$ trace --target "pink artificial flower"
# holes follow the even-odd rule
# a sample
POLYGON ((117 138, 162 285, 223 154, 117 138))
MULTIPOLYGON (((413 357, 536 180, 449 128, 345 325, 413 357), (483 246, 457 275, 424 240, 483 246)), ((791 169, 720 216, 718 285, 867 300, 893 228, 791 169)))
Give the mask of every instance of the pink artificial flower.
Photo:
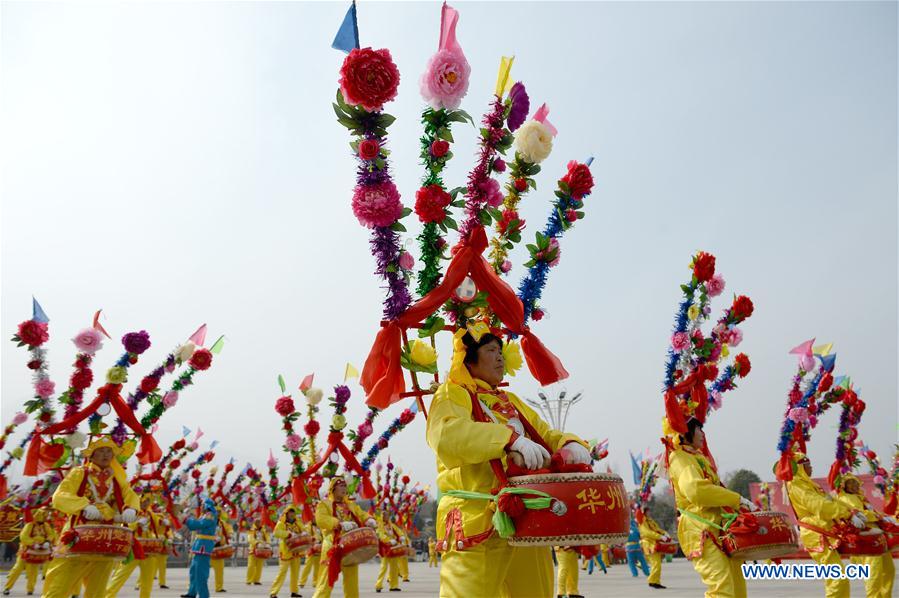
POLYGON ((706 292, 709 297, 715 297, 721 294, 725 287, 725 282, 723 278, 720 274, 715 274, 706 282, 706 292))
POLYGON ((293 434, 286 436, 285 445, 289 451, 293 452, 297 451, 301 448, 302 444, 302 439, 299 435, 293 434))
POLYGON ((362 225, 368 228, 387 227, 396 222, 402 214, 402 204, 399 192, 391 180, 371 185, 361 185, 356 187, 352 200, 352 208, 354 214, 362 225))
POLYGON ((35 391, 36 395, 44 399, 46 399, 52 396, 55 390, 55 384, 50 379, 44 378, 38 381, 35 385, 35 391))
POLYGON ((196 442, 192 442, 188 447, 190 451, 195 451, 198 447, 198 443, 196 442))
POLYGON ((729 331, 727 338, 727 342, 731 347, 735 347, 739 346, 743 339, 743 334, 741 330, 736 327, 732 327, 729 331))
POLYGON ((72 340, 76 347, 80 353, 93 354, 98 350, 102 348, 102 337, 99 331, 93 328, 88 328, 79 332, 72 340))
POLYGON ((461 51, 446 48, 440 50, 431 57, 420 80, 420 90, 423 98, 433 109, 442 109, 453 110, 458 108, 468 89, 471 69, 469 64, 461 51))
POLYGON ((358 430, 358 436, 363 439, 369 437, 373 432, 372 426, 370 422, 366 421, 361 424, 358 430))
POLYGON ((163 404, 166 409, 173 407, 177 403, 179 396, 176 391, 168 391, 164 396, 162 400, 163 404))
POLYGON ((173 373, 176 368, 176 364, 173 362, 165 364, 165 371, 168 373, 173 373))
POLYGON ((715 343, 710 352, 708 360, 713 363, 717 362, 721 355, 721 344, 715 343))
POLYGON ((885 484, 884 483, 884 477, 879 475, 878 475, 873 478, 873 480, 874 484, 879 485, 885 484))
POLYGON ((727 343, 727 334, 728 330, 726 324, 720 323, 713 328, 712 332, 714 336, 715 336, 723 342, 727 343))
POLYGON ((503 202, 504 198, 500 188, 499 182, 492 178, 488 178, 480 183, 480 188, 488 205, 492 207, 499 207, 503 202))
POLYGON ((15 415, 12 421, 13 425, 19 425, 27 421, 27 415, 23 412, 19 412, 15 414, 15 415))
POLYGON ((817 423, 817 417, 813 415, 809 416, 809 424, 811 427, 815 427, 817 423))
POLYGON ((549 240, 547 252, 556 254, 555 255, 554 259, 548 263, 549 267, 553 267, 557 265, 560 261, 561 256, 561 252, 558 240, 554 238, 552 238, 549 240))
POLYGON ((810 372, 814 369, 815 365, 815 360, 813 355, 804 354, 800 358, 799 364, 802 370, 806 372, 810 372))
POLYGON ((796 407, 790 409, 788 413, 788 418, 794 422, 798 424, 804 423, 808 422, 810 417, 807 409, 803 407, 796 407))
POLYGON ((718 410, 722 405, 722 394, 718 391, 714 391, 709 395, 711 405, 714 410, 718 410))
POLYGON ((671 342, 672 349, 677 352, 680 352, 688 348, 690 344, 689 338, 686 332, 677 332, 672 335, 671 342))
POLYGON ((402 251, 399 257, 399 266, 404 270, 412 270, 414 266, 415 262, 414 257, 410 253, 406 251, 402 251))
POLYGON ((500 268, 503 273, 507 273, 511 271, 512 267, 512 264, 510 260, 506 259, 502 263, 500 268))

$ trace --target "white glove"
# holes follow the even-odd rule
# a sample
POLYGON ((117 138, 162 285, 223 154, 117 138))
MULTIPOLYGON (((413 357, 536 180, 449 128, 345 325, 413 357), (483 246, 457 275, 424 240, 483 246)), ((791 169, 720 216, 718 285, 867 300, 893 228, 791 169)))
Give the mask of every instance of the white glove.
POLYGON ((519 436, 523 436, 525 433, 523 425, 518 418, 510 418, 506 423, 506 425, 512 427, 519 436))
POLYGON ((757 505, 750 500, 744 497, 740 497, 740 502, 741 506, 745 507, 750 511, 758 511, 757 505))
POLYGON ((671 541, 671 538, 667 535, 663 535, 660 539, 663 543, 667 543, 671 541))
POLYGON ((44 550, 48 550, 50 548, 50 544, 49 542, 45 542, 41 545, 44 550))
POLYGON ((146 517, 142 517, 137 520, 137 521, 140 526, 146 526, 148 522, 148 520, 146 517))
POLYGON ((89 505, 82 510, 82 515, 85 519, 90 521, 99 520, 101 517, 99 510, 93 505, 89 505))
POLYGON ((548 451, 540 445, 530 440, 523 436, 520 436, 512 443, 511 450, 519 453, 524 460, 526 468, 532 470, 541 468, 544 461, 550 458, 548 451))
POLYGON ((344 521, 340 523, 342 530, 345 532, 349 531, 357 527, 355 523, 350 521, 344 521))
POLYGON ((852 514, 851 521, 852 525, 859 529, 863 529, 867 526, 867 521, 865 517, 862 513, 857 513, 852 514))
POLYGON ((390 539, 388 542, 389 545, 393 546, 397 544, 396 540, 390 539))
POLYGON ((885 516, 887 517, 882 518, 887 522, 893 525, 899 525, 894 517, 890 516, 885 516))
POLYGON ((366 521, 366 525, 371 528, 377 528, 377 523, 375 519, 371 518, 370 518, 366 521))
POLYGON ((559 452, 563 459, 564 463, 569 464, 586 464, 588 465, 592 463, 592 458, 589 450, 578 443, 574 442, 569 442, 561 448, 559 452))
POLYGON ((170 527, 171 526, 171 522, 169 518, 163 518, 161 521, 162 525, 166 527, 170 527))
POLYGON ((133 523, 136 521, 137 517, 136 511, 132 508, 126 508, 122 513, 122 521, 127 524, 133 523))

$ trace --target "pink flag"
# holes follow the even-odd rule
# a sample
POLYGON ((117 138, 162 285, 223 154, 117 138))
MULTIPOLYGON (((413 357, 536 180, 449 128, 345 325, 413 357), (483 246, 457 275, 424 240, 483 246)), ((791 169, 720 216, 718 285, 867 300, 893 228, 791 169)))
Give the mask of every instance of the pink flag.
POLYGON ((797 346, 790 350, 789 354, 800 355, 812 355, 812 348, 815 341, 814 338, 797 346))
POLYGON ((549 109, 546 103, 543 103, 540 107, 536 112, 533 118, 537 121, 542 123, 550 132, 553 137, 557 136, 558 132, 556 128, 549 122, 547 118, 549 111, 549 109))
POLYGON ((299 387, 299 389, 303 392, 307 391, 312 386, 314 378, 314 372, 304 377, 299 387))
POLYGON ((206 334, 207 330, 207 326, 204 322, 204 324, 198 328, 196 332, 191 335, 188 340, 198 346, 203 346, 205 343, 206 334))
POLYGON ((108 333, 99 322, 99 318, 102 310, 98 310, 95 314, 93 321, 93 328, 104 334, 107 338, 111 340, 111 336, 108 333))
POLYGON ((456 38, 455 30, 459 15, 457 10, 444 3, 442 8, 441 19, 440 36, 438 49, 442 50, 446 49, 461 53, 462 50, 456 38))

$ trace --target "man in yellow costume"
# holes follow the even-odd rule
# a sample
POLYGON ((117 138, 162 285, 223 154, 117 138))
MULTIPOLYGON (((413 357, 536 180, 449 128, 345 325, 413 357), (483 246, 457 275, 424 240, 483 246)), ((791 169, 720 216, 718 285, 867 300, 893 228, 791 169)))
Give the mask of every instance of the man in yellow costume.
MULTIPOLYGON (((870 577, 865 581, 866 598, 886 598, 891 597, 896 572, 892 555, 888 549, 880 556, 854 556, 849 560, 853 563, 869 565, 870 577)), ((878 514, 866 500, 859 481, 857 477, 851 474, 843 474, 840 479, 837 500, 851 510, 861 513, 866 519, 868 525, 876 526, 879 521, 883 519, 895 524, 895 520, 878 514)))
POLYGON ((467 491, 487 494, 499 484, 490 462, 497 459, 505 469, 507 458, 531 471, 549 465, 550 451, 558 451, 567 463, 592 463, 589 451, 581 438, 552 429, 516 396, 499 388, 505 374, 521 366, 521 358, 516 345, 507 345, 480 324, 457 332, 454 339, 454 352, 449 379, 438 388, 427 421, 427 441, 436 454, 440 497, 436 521, 438 545, 443 561, 440 571, 440 597, 501 596, 553 596, 553 573, 550 547, 512 547, 495 533, 492 524, 492 504, 451 495, 452 491, 467 491))
POLYGON ((428 539, 428 544, 429 568, 438 566, 438 554, 436 548, 436 540, 432 537, 428 539))
POLYGON ((320 573, 322 535, 320 531, 314 523, 311 521, 304 526, 307 533, 313 536, 314 540, 314 544, 308 551, 300 574, 299 587, 304 588, 311 572, 312 582, 312 586, 315 587, 320 573))
POLYGON ((319 576, 313 598, 330 598, 337 570, 343 579, 343 594, 345 598, 359 598, 358 572, 358 565, 342 566, 335 560, 331 571, 331 557, 329 553, 342 533, 347 532, 362 525, 377 529, 377 522, 371 518, 353 501, 347 499, 347 483, 342 477, 333 477, 329 485, 328 498, 319 502, 315 512, 315 522, 321 531, 323 536, 321 563, 322 570, 319 576))
POLYGON ((579 583, 579 571, 578 567, 579 557, 579 552, 577 547, 557 547, 555 551, 556 559, 558 564, 557 583, 557 597, 566 596, 569 598, 584 598, 579 593, 578 585, 579 583))
POLYGON ((669 478, 674 490, 676 506, 681 513, 678 523, 678 538, 682 549, 707 587, 705 597, 710 598, 746 597, 746 583, 741 569, 742 561, 730 558, 715 545, 719 529, 713 526, 722 526, 724 508, 737 509, 742 505, 754 511, 755 505, 737 493, 724 487, 710 458, 704 453, 705 439, 701 422, 691 417, 687 422, 687 432, 680 436, 667 428, 669 438, 673 438, 667 456, 669 478))
POLYGON ((46 522, 46 513, 43 509, 35 511, 33 521, 25 524, 19 535, 19 548, 14 566, 8 573, 7 579, 2 595, 8 595, 20 575, 24 570, 26 577, 26 590, 28 595, 33 595, 39 571, 43 565, 26 562, 23 558, 23 554, 30 549, 35 550, 48 551, 56 539, 56 533, 52 526, 46 522))
POLYGON ((170 516, 158 502, 153 508, 153 512, 156 518, 158 537, 165 539, 165 552, 153 557, 156 562, 156 575, 159 589, 168 589, 166 576, 167 572, 167 561, 174 536, 173 525, 170 516))
MULTIPOLYGON (((790 502, 800 523, 800 539, 813 560, 818 564, 841 565, 841 557, 827 536, 814 529, 829 532, 837 520, 850 519, 853 525, 860 529, 865 527, 866 521, 862 513, 853 513, 850 508, 828 496, 821 487, 811 479, 812 469, 808 456, 800 452, 794 452, 791 458, 793 466, 793 478, 785 482, 790 502)), ((850 585, 847 579, 827 579, 825 583, 825 595, 829 598, 848 598, 850 594, 850 585)))
POLYGON ((269 547, 271 540, 268 531, 258 518, 254 518, 247 533, 248 547, 248 557, 246 579, 246 585, 261 585, 261 577, 265 562, 265 559, 255 556, 256 547, 269 547))
MULTIPOLYGON (((147 555, 142 559, 134 558, 127 562, 119 564, 112 575, 106 593, 106 598, 116 598, 119 592, 131 576, 135 568, 139 568, 139 578, 140 598, 150 598, 153 582, 158 563, 154 555, 147 555)), ((146 540, 159 538, 156 516, 151 510, 152 499, 148 494, 140 498, 140 510, 137 520, 128 526, 134 531, 136 538, 146 540)))
MULTIPOLYGON (((82 523, 111 525, 132 524, 137 520, 137 511, 140 507, 140 501, 129 484, 124 470, 116 459, 122 449, 106 435, 92 441, 82 454, 90 461, 84 465, 72 468, 55 491, 52 500, 52 507, 70 517, 63 531, 63 536, 74 526, 82 523)), ((73 589, 84 579, 84 598, 102 598, 105 594, 111 572, 115 563, 109 558, 72 555, 60 559, 58 564, 48 570, 43 598, 70 598, 73 589)))
POLYGON ((407 553, 398 558, 397 564, 399 574, 403 582, 409 582, 409 561, 408 548, 412 546, 408 531, 411 527, 411 523, 408 513, 400 513, 397 519, 399 535, 400 533, 399 543, 407 547, 407 553))
POLYGON ((666 589, 661 583, 662 560, 663 554, 656 552, 656 542, 661 541, 666 542, 671 540, 668 534, 659 526, 657 522, 647 515, 642 511, 638 511, 637 518, 641 541, 641 546, 646 557, 650 568, 650 573, 647 580, 650 587, 657 589, 666 589))
POLYGON ((279 541, 279 568, 270 590, 270 596, 276 597, 289 573, 290 578, 289 583, 292 598, 300 598, 298 583, 300 558, 292 553, 288 547, 288 541, 296 536, 303 534, 303 528, 298 516, 298 509, 291 505, 282 512, 273 534, 279 541))
MULTIPOLYGON (((218 512, 219 521, 216 536, 216 547, 228 546, 233 535, 233 529, 229 522, 229 519, 223 508, 219 507, 218 512)), ((214 573, 215 588, 215 592, 226 592, 224 585, 224 570, 225 558, 210 558, 211 567, 214 573)))
POLYGON ((381 513, 376 516, 378 523, 378 530, 382 547, 380 567, 375 586, 375 591, 380 594, 386 576, 390 591, 399 591, 400 566, 399 562, 402 557, 392 557, 388 555, 389 549, 402 543, 403 533, 399 526, 381 513))

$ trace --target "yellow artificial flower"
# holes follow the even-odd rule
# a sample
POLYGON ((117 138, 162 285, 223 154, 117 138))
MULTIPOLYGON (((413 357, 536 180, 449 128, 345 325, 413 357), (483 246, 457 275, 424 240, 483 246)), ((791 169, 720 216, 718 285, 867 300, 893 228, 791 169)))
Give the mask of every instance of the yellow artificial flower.
POLYGON ((523 359, 520 350, 519 342, 511 341, 504 344, 502 351, 505 368, 505 372, 507 375, 514 376, 523 364, 523 359))
POLYGON ((107 382, 111 384, 124 384, 127 380, 127 372, 126 368, 119 366, 114 366, 108 370, 107 375, 107 382))
POLYGON ((694 304, 689 307, 687 314, 690 320, 695 320, 699 317, 700 311, 700 307, 696 304, 694 304))
POLYGON ((24 452, 23 448, 19 447, 14 448, 10 453, 12 457, 16 459, 20 459, 23 456, 24 452))
POLYGON ((724 358, 728 357, 729 353, 729 348, 727 344, 722 344, 721 347, 721 357, 724 358))
POLYGON ((334 430, 339 431, 346 427, 346 417, 341 414, 337 414, 333 416, 332 422, 332 426, 331 426, 334 430))
POLYGON ((416 340, 411 344, 410 357, 411 361, 416 364, 424 367, 428 367, 436 363, 437 359, 437 354, 433 347, 427 342, 420 340, 416 340))

